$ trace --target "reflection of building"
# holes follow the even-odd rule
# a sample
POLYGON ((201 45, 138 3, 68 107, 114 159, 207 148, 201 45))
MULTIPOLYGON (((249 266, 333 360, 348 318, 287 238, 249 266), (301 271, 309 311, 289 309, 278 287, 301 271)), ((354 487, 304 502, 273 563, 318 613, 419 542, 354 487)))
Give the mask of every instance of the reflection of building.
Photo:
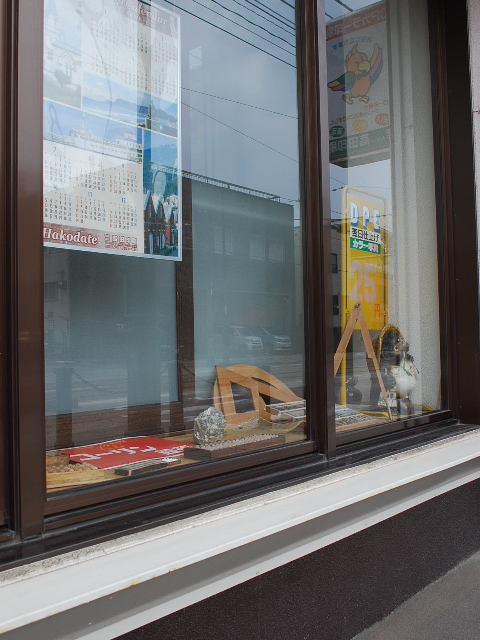
POLYGON ((47 248, 48 258, 45 262, 44 273, 44 311, 45 333, 45 350, 47 358, 57 360, 68 360, 70 349, 70 303, 67 276, 69 266, 68 255, 65 251, 47 248))
POLYGON ((341 222, 333 220, 331 224, 332 263, 332 273, 333 315, 334 338, 335 348, 338 344, 341 336, 341 325, 342 303, 341 297, 342 293, 341 289, 343 284, 341 283, 342 255, 341 222))
MULTIPOLYGON (((338 345, 341 335, 341 317, 342 309, 341 304, 342 284, 341 279, 342 257, 341 232, 341 224, 340 220, 332 220, 331 227, 332 270, 333 318, 334 338, 335 346, 338 345)), ((302 247, 302 227, 295 227, 295 289, 297 300, 296 308, 298 316, 297 323, 303 322, 303 288, 302 290, 303 276, 302 247)))
MULTIPOLYGON (((303 302, 295 286, 294 210, 292 205, 281 202, 271 194, 235 189, 230 185, 198 176, 192 179, 192 202, 194 262, 195 332, 195 352, 197 365, 204 365, 211 373, 215 364, 224 364, 231 358, 238 358, 238 353, 233 353, 228 336, 229 326, 240 326, 254 328, 269 326, 275 333, 291 337, 292 351, 297 353, 302 349, 303 323, 303 302)), ((299 373, 292 384, 301 385, 303 373, 299 373)), ((263 364, 264 353, 260 352, 258 363, 263 364)))

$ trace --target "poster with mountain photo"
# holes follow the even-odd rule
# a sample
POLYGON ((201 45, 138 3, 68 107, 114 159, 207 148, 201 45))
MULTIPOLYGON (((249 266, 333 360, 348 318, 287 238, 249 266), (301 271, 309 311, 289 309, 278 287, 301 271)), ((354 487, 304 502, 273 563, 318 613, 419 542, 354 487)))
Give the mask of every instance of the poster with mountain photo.
POLYGON ((179 16, 165 8, 138 0, 45 0, 44 76, 44 243, 48 246, 180 260, 182 231, 179 91, 180 79, 179 16))

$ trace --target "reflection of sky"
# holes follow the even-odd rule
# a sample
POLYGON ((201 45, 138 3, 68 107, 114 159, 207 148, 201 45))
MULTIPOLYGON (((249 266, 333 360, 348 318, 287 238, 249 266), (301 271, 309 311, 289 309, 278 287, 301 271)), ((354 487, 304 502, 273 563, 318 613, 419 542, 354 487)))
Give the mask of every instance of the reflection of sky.
MULTIPOLYGON (((192 0, 183 0, 179 8, 182 51, 182 133, 183 139, 182 162, 185 170, 280 196, 294 205, 298 218, 299 184, 297 94, 295 44, 294 1, 268 0, 252 5, 243 0, 222 0, 221 6, 205 0, 203 6, 192 0), (190 52, 195 52, 195 64, 191 64, 190 52)), ((137 103, 137 93, 120 87, 109 87, 105 79, 91 76, 86 83, 89 97, 100 101, 121 98, 137 103)), ((334 18, 350 12, 336 0, 326 0, 326 11, 334 18)), ((348 0, 342 3, 355 11, 371 3, 361 0, 348 0)), ((374 165, 358 169, 358 183, 369 185, 371 181, 363 180, 363 173, 374 165)), ((332 209, 338 209, 334 204, 337 192, 332 192, 332 209)), ((347 182, 342 170, 338 170, 341 182, 347 182)), ((385 183, 383 176, 372 183, 385 183)), ((382 168, 379 177, 389 173, 382 168)), ((349 174, 350 183, 354 178, 349 174)))
POLYGON ((200 8, 187 0, 181 5, 201 18, 197 20, 182 14, 181 31, 183 57, 182 82, 182 111, 184 150, 182 154, 183 168, 205 176, 274 194, 295 202, 299 200, 298 132, 294 10, 278 0, 267 0, 263 4, 253 7, 242 0, 225 0, 221 3, 232 12, 215 7, 224 17, 219 16, 200 8), (185 56, 192 50, 195 55, 190 67, 190 56, 185 56), (206 19, 221 28, 206 24, 206 19), (185 123, 190 123, 190 131, 186 128, 185 123))
MULTIPOLYGON (((385 198, 388 204, 388 211, 391 212, 392 201, 391 182, 391 164, 388 160, 346 168, 342 168, 330 163, 330 183, 331 209, 332 219, 339 219, 342 214, 342 186, 349 184, 385 198)), ((348 0, 339 2, 335 0, 326 0, 325 6, 326 20, 334 19, 375 4, 364 0, 348 0)), ((337 54, 343 58, 343 52, 337 54)))
POLYGON ((327 20, 339 18, 344 15, 348 15, 352 11, 356 11, 376 3, 363 0, 325 0, 325 12, 327 20))
POLYGON ((341 168, 330 163, 330 182, 332 219, 338 219, 341 217, 342 207, 342 186, 348 185, 360 188, 382 197, 386 199, 388 204, 388 211, 391 212, 391 164, 390 160, 386 160, 348 168, 341 168))
MULTIPOLYGON (((183 168, 210 177, 281 196, 294 204, 298 217, 299 185, 297 98, 294 1, 262 0, 262 4, 248 3, 244 0, 222 0, 221 5, 205 0, 200 4, 191 0, 183 0, 176 12, 180 17, 180 33, 182 48, 182 108, 184 149, 182 155, 183 168), (189 69, 189 51, 201 48, 202 59, 196 69, 189 69)), ((84 83, 90 99, 102 101, 120 98, 137 103, 137 94, 119 86, 108 85, 104 78, 88 74, 84 83)))
MULTIPOLYGON (((83 112, 77 109, 44 100, 43 127, 44 133, 50 132, 68 137, 73 129, 82 129, 82 118, 83 112)), ((97 137, 108 140, 112 140, 118 138, 123 138, 125 134, 130 134, 134 135, 137 142, 141 144, 141 129, 126 124, 115 122, 96 116, 87 113, 83 119, 85 131, 90 132, 97 137)))

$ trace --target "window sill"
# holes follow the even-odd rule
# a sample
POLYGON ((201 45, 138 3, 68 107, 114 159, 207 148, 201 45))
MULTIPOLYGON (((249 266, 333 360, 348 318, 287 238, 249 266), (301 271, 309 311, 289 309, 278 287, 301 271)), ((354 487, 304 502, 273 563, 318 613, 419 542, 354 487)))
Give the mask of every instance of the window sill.
POLYGON ((0 574, 0 634, 8 632, 6 637, 28 639, 36 637, 63 638, 67 628, 74 638, 112 638, 308 554, 448 491, 480 478, 480 429, 478 429, 308 481, 176 522, 8 570, 0 574))

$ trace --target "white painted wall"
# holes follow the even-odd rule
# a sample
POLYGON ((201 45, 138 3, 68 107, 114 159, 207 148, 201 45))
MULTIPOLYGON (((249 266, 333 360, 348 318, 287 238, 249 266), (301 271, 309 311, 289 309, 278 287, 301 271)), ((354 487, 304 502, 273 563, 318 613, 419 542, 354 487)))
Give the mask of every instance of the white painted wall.
POLYGON ((440 352, 436 216, 433 132, 427 2, 415 0, 391 0, 389 5, 390 17, 390 44, 392 111, 392 220, 393 240, 389 245, 389 272, 393 275, 389 289, 389 321, 398 325, 409 345, 420 374, 411 398, 417 404, 425 404, 435 409, 440 407, 440 352))

